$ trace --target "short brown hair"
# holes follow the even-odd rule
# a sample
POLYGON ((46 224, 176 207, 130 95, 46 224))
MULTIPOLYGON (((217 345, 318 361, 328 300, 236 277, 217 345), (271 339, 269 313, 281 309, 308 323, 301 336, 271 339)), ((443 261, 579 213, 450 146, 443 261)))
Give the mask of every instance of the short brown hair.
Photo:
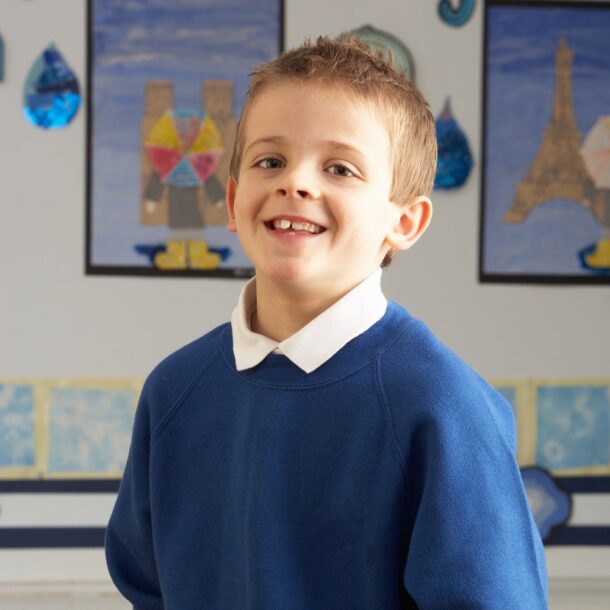
MULTIPOLYGON (((330 86, 340 86, 365 102, 370 103, 386 124, 391 145, 393 169, 390 199, 399 205, 406 205, 420 195, 429 195, 432 190, 436 168, 437 149, 434 119, 428 104, 419 90, 380 50, 373 50, 350 33, 334 39, 323 36, 318 37, 315 43, 309 40, 299 47, 285 52, 278 57, 257 67, 251 75, 246 101, 239 121, 230 169, 231 175, 237 182, 242 158, 244 132, 248 114, 254 102, 263 91, 273 84, 286 81, 326 83, 330 86)), ((385 258, 382 267, 390 263, 391 254, 385 258)))

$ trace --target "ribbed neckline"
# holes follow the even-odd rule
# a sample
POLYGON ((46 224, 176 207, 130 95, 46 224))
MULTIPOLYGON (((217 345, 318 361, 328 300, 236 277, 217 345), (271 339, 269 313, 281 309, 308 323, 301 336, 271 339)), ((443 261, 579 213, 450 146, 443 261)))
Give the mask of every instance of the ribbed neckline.
POLYGON ((236 371, 232 345, 232 335, 230 323, 226 325, 222 337, 222 352, 227 364, 236 375, 254 385, 279 389, 302 389, 335 383, 370 364, 376 355, 396 339, 397 335, 409 325, 413 318, 397 303, 390 301, 383 317, 369 329, 351 341, 325 363, 309 374, 304 372, 291 362, 286 356, 278 354, 270 354, 257 366, 240 372, 236 371))

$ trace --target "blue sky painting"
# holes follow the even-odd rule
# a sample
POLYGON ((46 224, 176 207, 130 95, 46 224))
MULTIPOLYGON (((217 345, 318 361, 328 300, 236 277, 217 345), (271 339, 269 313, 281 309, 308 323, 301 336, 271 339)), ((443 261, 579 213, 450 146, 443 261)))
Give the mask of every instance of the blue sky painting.
MULTIPOLYGON (((174 83, 174 104, 176 108, 201 109, 202 82, 209 79, 231 80, 234 85, 233 115, 238 118, 244 101, 249 74, 256 65, 277 56, 280 50, 282 29, 281 1, 273 0, 185 0, 91 0, 92 51, 93 121, 91 129, 91 226, 92 240, 90 248, 91 261, 93 265, 149 266, 145 258, 134 251, 134 243, 164 242, 170 236, 167 226, 141 226, 139 214, 141 132, 145 85, 149 80, 168 80, 174 83)), ((237 267, 251 266, 239 248, 235 236, 221 227, 206 227, 204 236, 210 246, 230 246, 236 254, 222 265, 237 267)))
POLYGON ((121 473, 124 468, 128 453, 135 410, 136 397, 133 390, 123 390, 88 388, 67 388, 55 387, 50 389, 49 398, 49 450, 48 473, 75 472, 92 473, 121 473))
POLYGON ((35 467, 35 461, 34 387, 29 384, 23 384, 1 383, 0 388, 0 469, 14 467, 35 467))
POLYGON ((549 470, 574 469, 610 465, 610 386, 605 385, 538 386, 535 397, 537 410, 537 437, 536 464, 549 470))
POLYGON ((523 179, 539 148, 542 133, 549 123, 555 90, 555 52, 562 36, 575 54, 572 69, 572 95, 577 124, 584 138, 600 115, 610 115, 610 5, 591 7, 489 4, 486 8, 486 98, 485 141, 485 189, 482 194, 485 212, 482 271, 486 274, 591 276, 592 272, 582 268, 578 253, 601 238, 602 226, 586 208, 569 200, 555 200, 539 205, 521 224, 505 224, 502 219, 514 199, 516 186, 523 179))

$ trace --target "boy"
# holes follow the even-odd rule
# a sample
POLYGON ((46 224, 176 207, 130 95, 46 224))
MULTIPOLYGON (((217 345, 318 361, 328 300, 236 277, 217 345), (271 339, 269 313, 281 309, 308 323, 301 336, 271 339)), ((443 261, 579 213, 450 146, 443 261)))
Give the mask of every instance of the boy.
POLYGON ((429 225, 436 156, 434 121, 419 91, 380 57, 350 37, 337 41, 322 38, 285 54, 255 71, 240 123, 227 192, 229 220, 257 274, 243 290, 232 320, 170 356, 147 378, 137 412, 130 455, 106 538, 108 568, 119 590, 139 609, 192 610, 335 610, 433 608, 546 609, 546 576, 541 543, 529 510, 514 455, 514 424, 509 406, 487 384, 396 303, 387 303, 380 289, 380 269, 394 253, 412 246, 429 225))

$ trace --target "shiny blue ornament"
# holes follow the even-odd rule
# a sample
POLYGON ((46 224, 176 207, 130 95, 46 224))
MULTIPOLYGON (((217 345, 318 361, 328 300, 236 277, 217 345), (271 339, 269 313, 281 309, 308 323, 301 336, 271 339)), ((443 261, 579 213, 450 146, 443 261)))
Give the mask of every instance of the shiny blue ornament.
POLYGON ((70 123, 76 114, 81 102, 80 90, 76 77, 55 45, 51 44, 43 52, 34 63, 28 75, 24 88, 24 115, 36 126, 47 129, 63 127, 70 123))
POLYGON ((475 6, 475 0, 460 0, 457 8, 454 8, 449 0, 441 0, 438 5, 438 11, 442 20, 449 25, 456 27, 463 26, 472 16, 475 6))
POLYGON ((450 102, 448 97, 441 115, 436 119, 436 132, 438 148, 438 160, 434 184, 435 189, 451 189, 460 187, 466 182, 473 165, 472 154, 466 137, 451 113, 450 102))

